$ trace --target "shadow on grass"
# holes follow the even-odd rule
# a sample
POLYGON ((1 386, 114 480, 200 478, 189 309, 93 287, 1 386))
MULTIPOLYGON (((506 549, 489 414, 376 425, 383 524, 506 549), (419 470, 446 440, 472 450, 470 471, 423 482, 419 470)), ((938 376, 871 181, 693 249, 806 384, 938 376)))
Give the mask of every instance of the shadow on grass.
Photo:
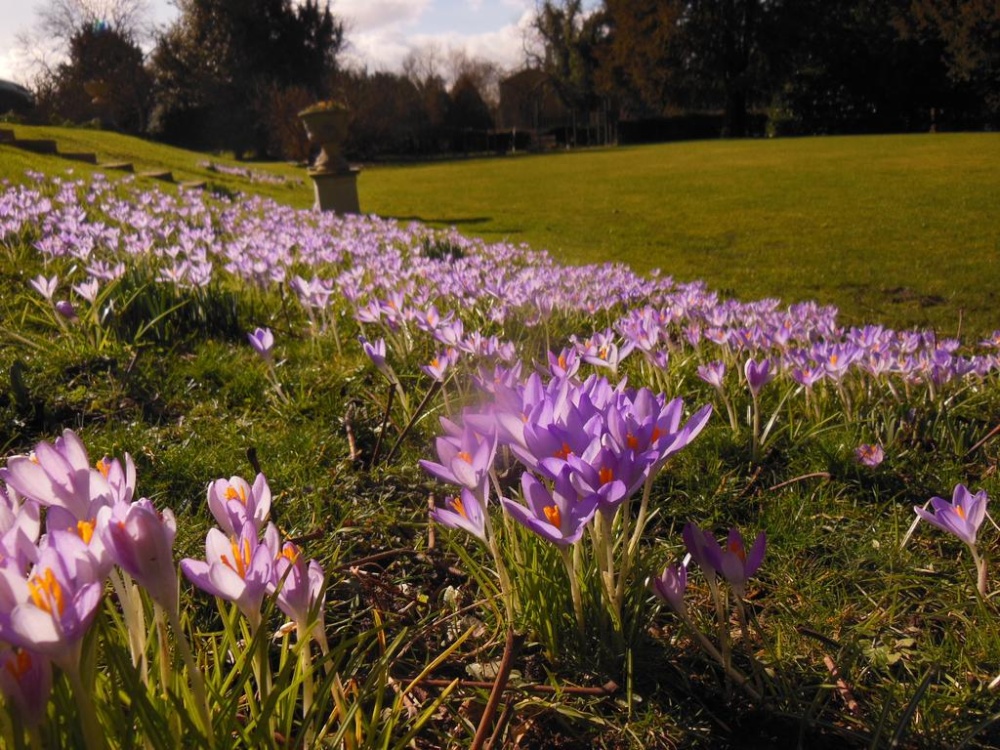
POLYGON ((414 221, 426 224, 468 225, 485 223, 492 221, 492 217, 484 216, 461 218, 429 218, 416 215, 410 215, 408 216, 385 216, 384 218, 402 222, 409 222, 414 221))

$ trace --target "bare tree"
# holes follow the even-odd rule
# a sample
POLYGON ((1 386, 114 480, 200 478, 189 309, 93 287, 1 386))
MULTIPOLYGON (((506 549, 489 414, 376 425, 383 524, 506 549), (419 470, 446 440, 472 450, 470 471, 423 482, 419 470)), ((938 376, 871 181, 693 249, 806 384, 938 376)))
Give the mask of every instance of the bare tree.
POLYGON ((84 26, 103 23, 120 33, 138 41, 146 34, 150 10, 148 0, 47 0, 37 11, 39 30, 49 37, 66 42, 84 26))

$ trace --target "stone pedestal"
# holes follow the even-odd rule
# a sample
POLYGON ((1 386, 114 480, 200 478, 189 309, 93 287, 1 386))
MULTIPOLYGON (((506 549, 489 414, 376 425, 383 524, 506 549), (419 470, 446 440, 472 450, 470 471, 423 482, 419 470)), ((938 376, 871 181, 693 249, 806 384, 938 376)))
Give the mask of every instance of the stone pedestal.
POLYGON ((333 211, 339 214, 360 213, 357 185, 357 178, 361 168, 349 168, 342 171, 323 171, 309 170, 309 177, 314 181, 315 207, 322 211, 333 211))

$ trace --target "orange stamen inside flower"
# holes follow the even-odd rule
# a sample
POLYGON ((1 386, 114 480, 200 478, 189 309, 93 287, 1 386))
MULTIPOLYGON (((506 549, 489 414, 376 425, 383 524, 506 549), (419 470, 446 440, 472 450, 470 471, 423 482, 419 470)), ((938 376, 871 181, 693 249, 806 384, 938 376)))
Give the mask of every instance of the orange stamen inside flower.
POLYGON ((438 358, 433 358, 435 359, 432 359, 430 364, 431 368, 435 369, 439 368, 440 364, 440 362, 438 358))
POLYGON ((836 366, 838 361, 838 356, 837 354, 833 354, 829 357, 829 361, 832 366, 836 366))
POLYGON ((598 350, 598 355, 600 359, 607 359, 609 350, 607 346, 603 346, 598 350))
POLYGON ((543 511, 548 522, 553 526, 557 528, 561 528, 561 514, 558 506, 554 505, 543 508, 543 511))
POLYGON ((96 468, 105 479, 108 478, 111 465, 105 458, 100 458, 96 463, 96 468))
POLYGON ((469 452, 463 451, 457 454, 458 458, 470 464, 472 463, 472 456, 469 452))
POLYGON ((81 520, 77 522, 76 528, 76 532, 84 542, 84 543, 89 545, 94 533, 95 527, 95 521, 81 520))
POLYGON ((651 434, 651 442, 655 442, 664 435, 663 431, 657 426, 654 426, 653 430, 651 434))
POLYGON ((564 442, 560 450, 557 451, 554 455, 554 457, 566 460, 568 456, 572 455, 572 451, 568 443, 564 442))
POLYGON ((41 574, 28 581, 29 592, 35 606, 52 615, 54 606, 58 615, 62 617, 65 607, 65 603, 61 585, 50 568, 46 568, 41 574))
POLYGON ((746 562, 746 552, 744 546, 737 540, 732 540, 728 545, 729 551, 737 555, 741 561, 746 562))
POLYGON ((293 544, 288 544, 281 550, 281 555, 294 564, 300 554, 300 550, 293 544))
POLYGON ((966 520, 966 515, 963 507, 959 505, 955 505, 955 510, 958 515, 961 519, 966 520))
POLYGON ((242 486, 229 485, 226 490, 225 495, 225 500, 238 500, 245 506, 247 502, 247 494, 245 488, 242 486))
POLYGON ((221 562, 238 574, 240 577, 245 579, 247 570, 249 567, 251 559, 251 552, 249 539, 243 538, 241 548, 240 541, 235 537, 231 537, 231 547, 235 562, 231 562, 225 554, 221 556, 221 562))
POLYGON ((469 518, 464 508, 464 505, 460 497, 453 497, 450 502, 453 510, 461 516, 467 519, 469 518))
POLYGON ((23 649, 15 649, 15 657, 6 662, 5 667, 10 674, 17 680, 20 681, 32 666, 32 659, 30 653, 23 649))
POLYGON ((626 438, 626 442, 629 448, 633 450, 638 450, 638 445, 639 445, 637 437, 633 434, 629 433, 626 438))
POLYGON ((564 355, 560 354, 557 361, 560 368, 565 369, 567 365, 566 359, 564 355))
POLYGON ((606 467, 600 469, 599 474, 599 479, 602 484, 607 484, 614 480, 614 474, 613 469, 606 467))

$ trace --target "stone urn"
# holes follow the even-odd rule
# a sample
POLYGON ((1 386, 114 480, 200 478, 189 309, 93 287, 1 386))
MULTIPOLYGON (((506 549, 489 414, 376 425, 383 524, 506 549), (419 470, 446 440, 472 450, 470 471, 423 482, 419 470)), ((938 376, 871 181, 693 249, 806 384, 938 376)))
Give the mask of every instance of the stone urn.
POLYGON ((349 112, 344 105, 332 102, 324 102, 305 109, 299 113, 311 144, 320 147, 321 151, 313 166, 312 171, 325 173, 346 171, 349 167, 341 154, 343 143, 347 135, 349 112))
POLYGON ((341 214, 360 212, 357 186, 358 168, 351 168, 342 155, 342 147, 347 135, 349 112, 344 105, 334 102, 321 102, 300 112, 299 117, 303 123, 311 144, 318 146, 322 150, 308 173, 314 184, 315 208, 324 211, 334 211, 341 214))

